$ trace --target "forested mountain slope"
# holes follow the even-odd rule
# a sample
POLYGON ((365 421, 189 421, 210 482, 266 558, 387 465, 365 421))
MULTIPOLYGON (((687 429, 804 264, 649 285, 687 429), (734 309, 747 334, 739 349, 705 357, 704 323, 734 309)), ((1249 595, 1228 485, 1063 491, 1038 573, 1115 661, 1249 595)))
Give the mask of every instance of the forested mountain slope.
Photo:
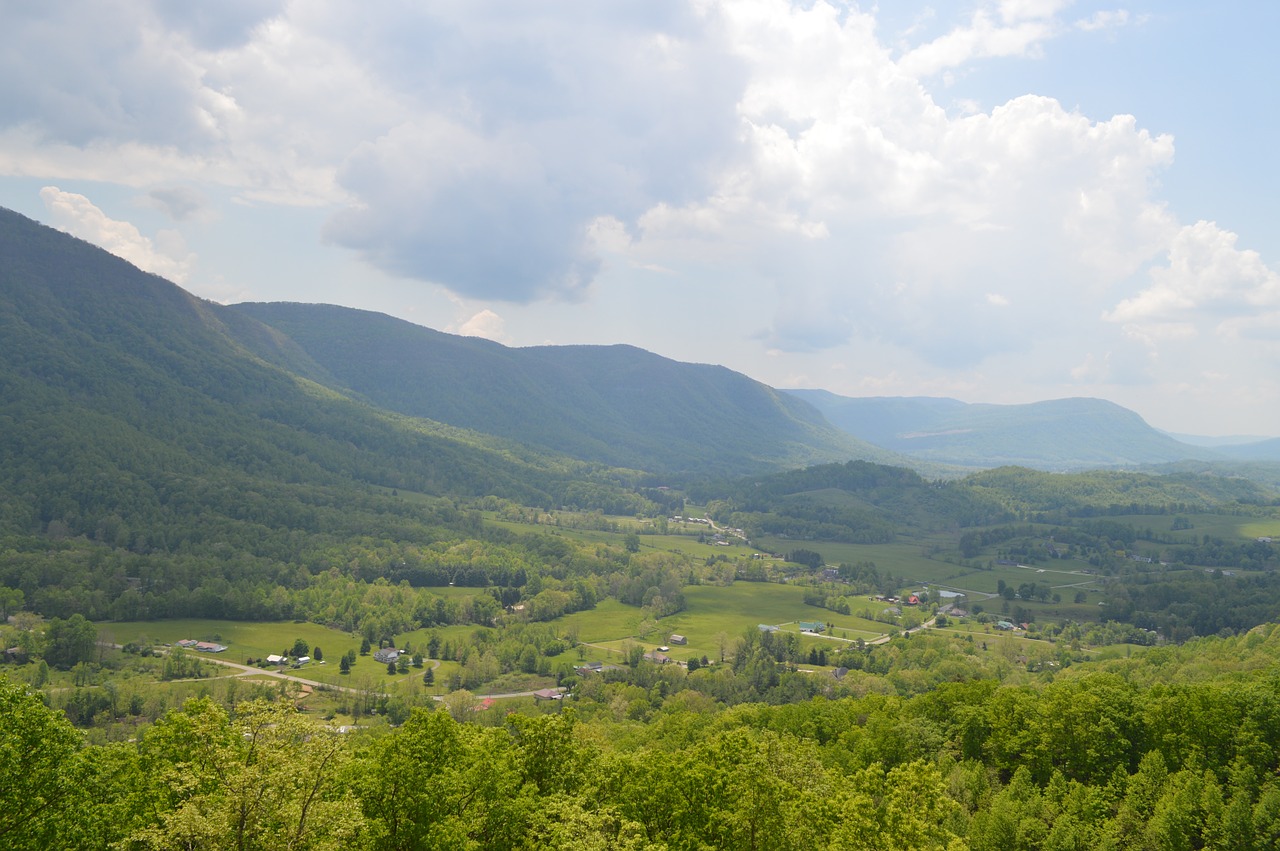
POLYGON ((792 395, 810 402, 838 427, 859 438, 914 458, 974 468, 1018 465, 1048 470, 1073 470, 1224 457, 1219 449, 1187 445, 1149 426, 1139 415, 1109 401, 1085 398, 1061 399, 1021 405, 970 404, 943 398, 842 397, 822 390, 789 390, 792 395))
POLYGON ((380 314, 333 306, 274 303, 237 305, 233 308, 276 328, 303 349, 336 382, 386 409, 500 436, 585 460, 664 473, 743 474, 856 457, 888 463, 906 460, 849 436, 832 427, 812 406, 724 367, 676 362, 631 346, 559 346, 512 348, 482 339, 446 334, 380 314))
POLYGON ((612 484, 608 473, 439 424, 383 412, 262 360, 245 347, 275 348, 278 359, 320 374, 286 338, 240 314, 204 301, 105 252, 8 211, 0 211, 0 534, 78 537, 137 553, 228 547, 261 556, 267 539, 314 532, 331 510, 350 520, 367 511, 397 516, 406 508, 382 502, 371 486, 440 495, 471 496, 494 494, 536 506, 624 493, 612 484))

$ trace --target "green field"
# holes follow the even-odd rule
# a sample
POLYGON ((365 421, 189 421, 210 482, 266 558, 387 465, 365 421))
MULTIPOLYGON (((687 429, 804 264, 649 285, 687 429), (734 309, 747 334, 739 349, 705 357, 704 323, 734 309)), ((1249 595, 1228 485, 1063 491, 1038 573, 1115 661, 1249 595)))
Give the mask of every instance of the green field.
MULTIPOLYGON (((761 624, 779 625, 784 630, 797 631, 796 621, 832 622, 835 626, 832 638, 803 638, 802 646, 817 645, 831 648, 842 643, 840 638, 870 640, 885 634, 886 625, 851 615, 844 615, 803 604, 803 588, 783 584, 738 582, 728 586, 701 585, 684 588, 687 609, 650 624, 654 629, 647 635, 639 635, 646 616, 641 609, 611 600, 603 601, 594 609, 569 615, 555 622, 566 630, 575 628, 579 640, 592 646, 587 658, 617 663, 631 644, 641 644, 648 650, 668 644, 671 634, 685 635, 688 645, 672 647, 668 654, 681 661, 696 655, 718 660, 722 635, 729 649, 738 637, 761 624)), ((863 600, 856 608, 868 607, 878 609, 883 605, 863 600)))
MULTIPOLYGON (((344 676, 339 671, 338 661, 349 649, 358 653, 362 642, 358 636, 312 623, 280 622, 247 622, 201 619, 177 619, 162 621, 120 622, 103 623, 98 626, 99 640, 121 644, 145 641, 155 644, 173 644, 184 638, 215 641, 227 646, 227 651, 217 654, 208 654, 208 658, 244 664, 248 658, 259 658, 288 652, 296 639, 301 638, 314 649, 318 644, 323 650, 325 661, 321 663, 312 662, 298 670, 287 668, 286 672, 318 682, 351 686, 363 686, 355 680, 371 680, 373 687, 384 689, 387 683, 413 679, 414 674, 389 676, 385 666, 374 661, 371 656, 359 656, 351 674, 344 676)), ((415 674, 420 682, 421 670, 415 674)))

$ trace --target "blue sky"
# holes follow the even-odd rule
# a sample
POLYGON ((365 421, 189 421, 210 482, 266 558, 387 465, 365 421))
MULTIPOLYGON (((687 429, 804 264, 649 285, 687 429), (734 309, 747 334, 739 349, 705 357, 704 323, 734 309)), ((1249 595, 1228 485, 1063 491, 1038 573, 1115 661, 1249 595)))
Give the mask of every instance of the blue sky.
POLYGON ((1157 427, 1190 434, 1280 434, 1280 171, 1272 162, 1280 115, 1279 4, 1038 0, 863 4, 774 0, 671 0, 350 4, 340 2, 75 0, 10 8, 0 40, 0 204, 94 242, 211 300, 329 302, 384 312, 435 328, 516 344, 630 343, 680 360, 723 364, 777 387, 821 387, 845 395, 930 395, 1006 404, 1072 396, 1101 396, 1136 410, 1157 427))

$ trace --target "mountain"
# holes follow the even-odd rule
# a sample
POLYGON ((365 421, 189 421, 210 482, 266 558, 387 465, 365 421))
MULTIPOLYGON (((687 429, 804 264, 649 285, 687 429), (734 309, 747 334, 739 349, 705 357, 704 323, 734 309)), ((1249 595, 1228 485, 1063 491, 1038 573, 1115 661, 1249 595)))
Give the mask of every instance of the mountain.
POLYGON ((1223 447, 1210 448, 1187 445, 1149 426, 1139 415, 1113 403, 1098 399, 1073 398, 1018 405, 970 404, 951 399, 922 397, 843 397, 820 390, 788 390, 793 395, 814 405, 836 426, 857 437, 914 458, 974 468, 1018 465, 1046 470, 1069 470, 1154 464, 1190 459, 1215 459, 1225 457, 1223 447))
MULTIPOLYGON (((347 390, 383 408, 505 438, 583 460, 652 472, 728 475, 761 472, 836 460, 863 459, 889 463, 911 462, 834 429, 810 404, 721 366, 680 363, 631 346, 552 346, 513 348, 483 339, 446 334, 381 314, 327 305, 246 303, 232 309, 274 328, 303 352, 315 366, 307 367, 295 360, 278 362, 347 390)), ((265 358, 278 356, 259 348, 265 358)))
POLYGON ((53 527, 66 534, 120 538, 196 534, 194 515, 209 529, 223 522, 242 531, 246 522, 282 529, 319 504, 359 503, 370 486, 442 495, 499 495, 536 505, 559 505, 571 483, 610 479, 568 459, 557 458, 505 441, 377 409, 298 374, 321 373, 293 342, 239 312, 204 301, 97 248, 8 211, 0 210, 0 532, 38 532, 53 527), (265 361, 254 350, 273 350, 275 363, 265 361))

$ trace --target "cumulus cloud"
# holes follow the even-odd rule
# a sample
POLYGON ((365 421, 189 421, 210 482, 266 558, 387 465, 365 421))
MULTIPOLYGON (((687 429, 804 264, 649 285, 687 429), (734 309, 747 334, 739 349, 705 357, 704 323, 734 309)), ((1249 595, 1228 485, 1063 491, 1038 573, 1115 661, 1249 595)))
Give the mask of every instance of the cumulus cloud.
POLYGON ((483 309, 452 330, 456 333, 465 336, 481 337, 498 342, 506 342, 505 320, 491 309, 483 309))
POLYGON ((1103 316, 1111 322, 1135 323, 1191 318, 1215 319, 1252 310, 1280 310, 1280 275, 1268 267, 1256 251, 1237 249, 1237 235, 1210 222, 1202 221, 1182 228, 1173 240, 1167 255, 1168 264, 1150 270, 1151 285, 1135 296, 1121 302, 1103 316))
MULTIPOLYGON (((918 353, 939 366, 971 365, 1000 352, 1024 350, 1052 328, 1095 322, 1107 292, 1148 263, 1177 226, 1151 193, 1159 172, 1172 162, 1172 139, 1147 133, 1130 115, 1095 121, 1044 97, 1022 96, 987 113, 950 117, 922 84, 909 54, 898 60, 879 39, 873 16, 817 4, 804 8, 762 3, 725 6, 729 39, 752 71, 739 103, 744 143, 707 199, 678 207, 659 205, 642 217, 634 251, 660 253, 695 237, 723 247, 724 257, 748 258, 779 293, 775 321, 759 335, 772 348, 802 352, 874 337, 918 353)), ((995 27, 1049 18, 1062 4, 1009 4, 988 14, 995 27)))
POLYGON ((184 239, 175 231, 160 231, 154 241, 140 233, 136 227, 128 222, 111 219, 85 196, 63 191, 53 186, 46 186, 39 193, 50 215, 54 226, 100 247, 146 271, 154 273, 180 284, 185 283, 195 256, 187 251, 184 239))

